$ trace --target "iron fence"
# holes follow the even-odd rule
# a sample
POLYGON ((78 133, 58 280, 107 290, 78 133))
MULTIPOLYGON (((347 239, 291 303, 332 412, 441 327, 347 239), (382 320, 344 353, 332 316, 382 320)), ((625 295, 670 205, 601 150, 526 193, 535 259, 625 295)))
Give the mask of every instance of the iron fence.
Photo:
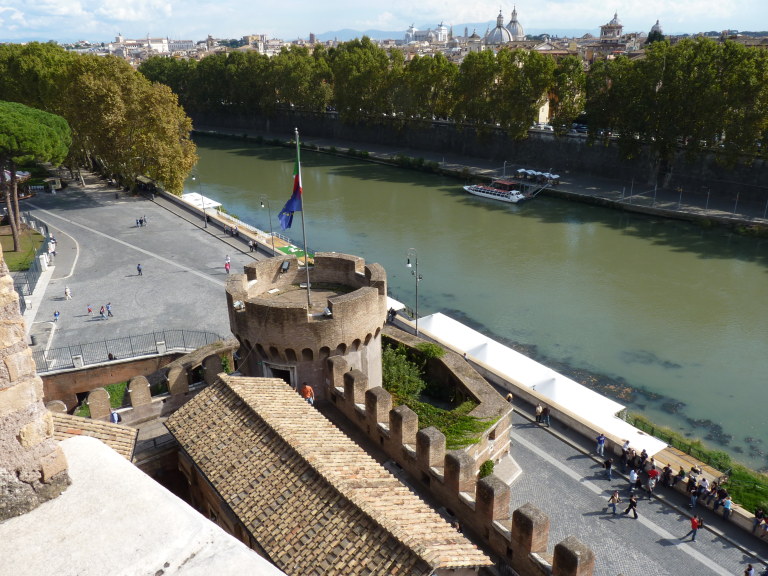
MULTIPOLYGON (((28 270, 21 272, 17 272, 13 274, 14 287, 19 295, 20 302, 24 303, 24 296, 28 296, 32 294, 43 271, 39 257, 43 254, 47 254, 47 242, 43 242, 37 250, 28 270)), ((28 212, 20 214, 21 220, 31 228, 38 231, 46 238, 48 238, 48 226, 33 216, 28 212)), ((25 304, 21 304, 21 307, 25 309, 25 304)))
POLYGON ((211 332, 182 330, 166 330, 89 343, 77 344, 33 352, 37 372, 42 373, 83 366, 92 365, 114 360, 161 354, 167 351, 178 351, 187 352, 223 339, 219 335, 211 332))

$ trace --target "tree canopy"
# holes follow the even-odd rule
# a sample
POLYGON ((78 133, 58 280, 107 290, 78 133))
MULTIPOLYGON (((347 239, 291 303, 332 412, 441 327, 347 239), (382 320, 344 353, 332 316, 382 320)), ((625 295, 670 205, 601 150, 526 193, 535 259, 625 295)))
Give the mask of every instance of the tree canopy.
POLYGON ((72 143, 64 163, 73 169, 83 165, 115 176, 126 186, 135 186, 137 177, 143 174, 161 183, 169 192, 180 193, 186 176, 196 161, 195 147, 190 137, 192 123, 179 105, 177 96, 164 84, 149 81, 144 75, 138 73, 126 62, 117 58, 69 53, 54 44, 31 43, 23 46, 9 44, 0 46, 0 99, 23 103, 64 117, 72 129, 72 143))

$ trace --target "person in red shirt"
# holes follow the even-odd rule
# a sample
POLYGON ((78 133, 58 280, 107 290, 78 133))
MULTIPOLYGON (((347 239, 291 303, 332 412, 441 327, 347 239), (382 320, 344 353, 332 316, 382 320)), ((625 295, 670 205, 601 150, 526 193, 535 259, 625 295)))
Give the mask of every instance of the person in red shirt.
POLYGON ((304 382, 300 391, 301 396, 311 405, 313 405, 315 400, 313 388, 305 382, 304 382))
POLYGON ((694 542, 696 541, 696 535, 698 530, 701 525, 697 516, 692 516, 690 520, 691 525, 691 529, 686 535, 681 538, 683 541, 687 536, 692 535, 691 541, 694 542))

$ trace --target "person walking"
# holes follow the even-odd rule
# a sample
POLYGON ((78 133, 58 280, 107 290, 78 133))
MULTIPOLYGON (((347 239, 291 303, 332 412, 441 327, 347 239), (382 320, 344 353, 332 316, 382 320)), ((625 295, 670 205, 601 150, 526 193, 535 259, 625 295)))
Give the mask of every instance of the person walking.
POLYGON ((536 421, 537 423, 541 423, 542 419, 542 415, 543 409, 542 405, 538 402, 535 408, 535 413, 536 421))
POLYGON ((632 511, 634 516, 634 519, 638 519, 637 508, 637 504, 638 500, 636 495, 632 494, 629 500, 629 504, 627 508, 623 513, 623 515, 628 515, 629 512, 632 511))
POLYGON ((248 243, 249 251, 250 252, 252 253, 254 249, 254 243, 252 239, 249 239, 248 243))
POLYGON ((112 304, 108 302, 106 305, 106 310, 108 318, 109 317, 113 317, 111 305, 112 304))
POLYGON ((313 389, 308 383, 304 382, 300 391, 301 396, 313 407, 315 398, 313 389))
POLYGON ((744 572, 744 576, 754 576, 755 574, 754 568, 753 568, 752 564, 748 564, 748 565, 744 572))
POLYGON ((615 515, 617 514, 616 508, 617 504, 622 502, 622 499, 620 498, 619 491, 615 490, 610 497, 608 501, 608 507, 612 509, 612 514, 615 515))
POLYGON ((226 261, 224 265, 224 267, 227 275, 228 273, 229 275, 231 265, 229 261, 226 261))
POLYGON ((54 322, 57 322, 59 318, 60 314, 61 313, 57 310, 56 309, 53 315, 54 317, 54 322))
POLYGON ((141 264, 139 263, 137 266, 137 270, 138 276, 142 276, 143 274, 143 269, 141 264))
POLYGON ((596 438, 596 452, 598 456, 604 456, 604 452, 606 440, 606 436, 601 432, 596 438))
POLYGON ((629 487, 630 493, 633 493, 635 489, 638 478, 638 476, 637 472, 635 468, 631 468, 629 474, 629 487))
POLYGON ((551 412, 549 407, 544 407, 542 411, 542 422, 546 424, 547 427, 550 427, 550 416, 551 412))
POLYGON ((87 312, 89 316, 93 316, 93 310, 91 305, 89 303, 87 306, 87 312))
POLYGON ((608 458, 604 463, 604 467, 606 476, 609 480, 612 480, 613 460, 612 458, 608 458))
POLYGON ((72 296, 70 288, 67 286, 66 285, 64 292, 66 301, 67 300, 71 300, 72 298, 72 296))
POLYGON ((687 534, 680 538, 682 541, 690 535, 691 537, 691 541, 694 542, 696 541, 696 535, 699 528, 700 527, 699 522, 699 518, 696 516, 692 516, 690 519, 691 530, 687 534))
POLYGON ((105 307, 103 304, 100 309, 100 316, 102 319, 106 319, 105 307))

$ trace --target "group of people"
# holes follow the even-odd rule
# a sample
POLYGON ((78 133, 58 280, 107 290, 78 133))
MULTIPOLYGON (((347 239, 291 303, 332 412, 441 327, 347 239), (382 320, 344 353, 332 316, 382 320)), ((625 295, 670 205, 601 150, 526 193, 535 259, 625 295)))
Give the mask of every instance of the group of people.
POLYGON ((148 219, 146 215, 144 215, 140 218, 136 220, 136 227, 142 227, 146 225, 148 225, 148 219))
MULTIPOLYGON (((113 317, 111 302, 106 303, 108 304, 100 306, 99 314, 102 319, 108 319, 109 317, 113 317)), ((89 316, 93 316, 93 308, 89 303, 87 306, 87 312, 89 316)))
POLYGON ((535 414, 536 422, 540 424, 544 424, 548 427, 550 427, 550 421, 551 411, 548 406, 542 406, 539 402, 535 408, 535 414))
POLYGON ((224 232, 234 237, 239 237, 239 230, 237 226, 236 225, 231 227, 225 224, 224 228, 224 232))

